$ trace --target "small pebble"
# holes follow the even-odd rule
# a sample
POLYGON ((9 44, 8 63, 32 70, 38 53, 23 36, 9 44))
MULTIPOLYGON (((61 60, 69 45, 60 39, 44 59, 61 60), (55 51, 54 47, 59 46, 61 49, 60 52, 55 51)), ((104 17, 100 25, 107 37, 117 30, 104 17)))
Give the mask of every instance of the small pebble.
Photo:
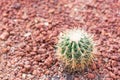
POLYGON ((96 76, 92 73, 88 73, 87 76, 87 78, 92 79, 96 78, 94 77, 96 76))
POLYGON ((12 6, 12 8, 16 9, 20 9, 21 5, 20 3, 14 3, 12 6))
POLYGON ((5 40, 7 40, 8 36, 9 38, 9 33, 6 31, 5 31, 0 35, 0 39, 5 40))

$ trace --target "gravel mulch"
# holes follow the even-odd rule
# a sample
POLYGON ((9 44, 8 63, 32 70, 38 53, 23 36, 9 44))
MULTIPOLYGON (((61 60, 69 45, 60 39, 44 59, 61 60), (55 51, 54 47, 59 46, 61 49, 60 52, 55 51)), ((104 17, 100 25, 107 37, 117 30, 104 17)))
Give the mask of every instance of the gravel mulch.
POLYGON ((120 80, 120 0, 0 0, 0 80, 120 80), (62 73, 63 69, 58 61, 55 56, 55 45, 57 42, 57 38, 58 34, 68 28, 72 28, 74 27, 79 27, 84 29, 90 33, 94 35, 94 39, 96 43, 96 55, 95 62, 91 67, 91 68, 84 72, 85 73, 79 74, 80 73, 72 74, 62 73))

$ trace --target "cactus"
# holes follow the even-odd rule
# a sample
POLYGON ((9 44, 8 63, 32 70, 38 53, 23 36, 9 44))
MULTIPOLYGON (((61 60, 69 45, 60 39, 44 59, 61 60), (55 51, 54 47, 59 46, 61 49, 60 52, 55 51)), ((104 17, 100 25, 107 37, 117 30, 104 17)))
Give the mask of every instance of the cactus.
POLYGON ((66 32, 61 33, 58 40, 57 49, 57 53, 56 53, 58 57, 58 59, 64 63, 66 67, 67 67, 71 68, 69 69, 73 71, 74 69, 74 71, 77 70, 84 70, 86 66, 87 68, 93 61, 93 57, 94 57, 93 53, 94 47, 94 43, 92 39, 92 36, 83 30, 82 29, 74 28, 76 29, 71 29, 64 31, 66 32))

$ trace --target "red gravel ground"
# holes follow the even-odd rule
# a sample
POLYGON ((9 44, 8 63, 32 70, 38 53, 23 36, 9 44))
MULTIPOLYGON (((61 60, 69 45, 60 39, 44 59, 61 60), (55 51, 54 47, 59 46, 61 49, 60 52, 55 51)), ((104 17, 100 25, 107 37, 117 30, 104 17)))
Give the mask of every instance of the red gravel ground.
POLYGON ((120 80, 120 0, 0 0, 0 80, 74 80, 120 80), (94 34, 94 39, 97 45, 96 46, 97 51, 96 52, 97 58, 95 58, 95 62, 91 67, 91 68, 81 74, 67 75, 66 73, 62 73, 63 69, 58 61, 55 56, 55 45, 57 42, 57 37, 61 31, 65 31, 64 30, 69 28, 73 28, 74 27, 80 27, 92 34, 94 34))

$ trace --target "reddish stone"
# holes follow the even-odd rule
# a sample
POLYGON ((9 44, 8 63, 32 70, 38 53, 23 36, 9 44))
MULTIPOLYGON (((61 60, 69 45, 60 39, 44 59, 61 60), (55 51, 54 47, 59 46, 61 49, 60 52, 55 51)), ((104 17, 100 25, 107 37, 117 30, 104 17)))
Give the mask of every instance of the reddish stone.
POLYGON ((20 62, 19 61, 18 66, 23 67, 24 67, 24 64, 20 62))
POLYGON ((20 9, 21 5, 20 3, 14 3, 12 6, 12 8, 16 9, 20 9))
POLYGON ((25 20, 29 18, 27 14, 25 12, 22 16, 22 20, 23 19, 25 20))
POLYGON ((106 68, 110 71, 112 71, 112 68, 109 66, 106 68))
POLYGON ((5 40, 7 40, 8 36, 9 38, 9 33, 6 31, 5 31, 0 35, 0 39, 5 40))
POLYGON ((15 78, 15 80, 22 80, 19 78, 15 78))
POLYGON ((37 51, 37 47, 33 47, 33 51, 36 52, 37 51))
POLYGON ((26 45, 25 50, 29 52, 33 49, 28 45, 26 45))
POLYGON ((40 49, 39 48, 38 53, 42 54, 46 52, 46 49, 40 49))
POLYGON ((114 67, 118 65, 117 61, 113 60, 111 62, 111 66, 115 66, 114 67))
POLYGON ((20 52, 16 51, 15 54, 18 56, 25 56, 26 53, 24 52, 20 52))
POLYGON ((3 54, 8 52, 9 50, 9 48, 3 48, 0 50, 0 54, 3 54))
POLYGON ((111 78, 105 78, 105 80, 114 80, 111 78))
POLYGON ((44 79, 47 80, 51 80, 48 78, 44 79))
POLYGON ((120 71, 117 72, 120 77, 120 71))
POLYGON ((45 69, 48 67, 45 65, 44 64, 42 68, 45 69))
POLYGON ((66 80, 65 77, 60 77, 60 80, 66 80))
POLYGON ((32 73, 32 74, 37 75, 38 74, 37 70, 34 70, 32 73))
POLYGON ((38 53, 34 52, 30 52, 31 55, 36 55, 38 53))
POLYGON ((98 69, 97 68, 95 63, 92 64, 92 69, 94 70, 98 69))
POLYGON ((35 65, 38 65, 38 61, 35 61, 31 64, 35 65))
POLYGON ((115 67, 112 69, 114 70, 114 74, 117 74, 119 70, 115 67))
POLYGON ((114 60, 119 60, 119 56, 114 56, 116 55, 109 57, 114 60))
POLYGON ((49 67, 52 63, 53 60, 51 56, 49 56, 45 61, 44 63, 49 67))
POLYGON ((50 73, 49 69, 48 71, 47 69, 45 72, 46 75, 49 75, 50 73))
POLYGON ((100 66, 101 68, 102 61, 100 60, 99 59, 97 64, 99 68, 100 66))
POLYGON ((114 79, 116 79, 116 75, 114 73, 110 72, 109 71, 109 76, 114 79))
POLYGON ((27 71, 25 70, 27 69, 23 68, 22 67, 21 72, 25 73, 27 71))
POLYGON ((7 13, 3 13, 3 17, 7 17, 9 15, 7 13))
POLYGON ((41 55, 36 55, 34 58, 35 61, 40 61, 41 59, 41 55))
POLYGON ((49 13, 53 13, 55 11, 54 7, 53 9, 49 9, 48 12, 49 13))
POLYGON ((96 78, 94 77, 96 76, 92 73, 88 73, 87 76, 87 78, 92 79, 96 78))
POLYGON ((75 76, 74 79, 75 80, 80 80, 80 78, 75 76))
POLYGON ((31 67, 31 65, 24 65, 25 69, 29 70, 31 67))

